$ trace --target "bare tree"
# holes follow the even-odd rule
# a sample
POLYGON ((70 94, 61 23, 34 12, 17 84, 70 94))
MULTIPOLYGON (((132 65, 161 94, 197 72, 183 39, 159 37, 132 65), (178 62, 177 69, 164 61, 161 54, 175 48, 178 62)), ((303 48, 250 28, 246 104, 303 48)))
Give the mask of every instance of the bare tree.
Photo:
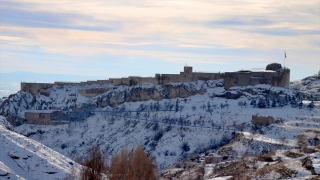
POLYGON ((135 179, 144 180, 155 180, 156 178, 156 174, 155 172, 156 168, 156 164, 154 160, 154 158, 150 158, 144 151, 142 146, 139 145, 136 150, 132 151, 134 152, 129 153, 127 149, 125 148, 118 154, 117 154, 113 157, 111 165, 109 171, 109 176, 108 176, 110 180, 137 180, 135 179))
POLYGON ((234 120, 232 124, 233 128, 234 132, 235 132, 237 126, 237 122, 235 121, 234 120))
POLYGON ((81 180, 101 180, 103 176, 103 174, 101 173, 105 172, 106 168, 105 159, 106 161, 106 156, 102 154, 99 147, 97 146, 92 146, 89 150, 87 156, 85 160, 81 163, 83 166, 81 170, 80 175, 81 180))
POLYGON ((182 112, 182 111, 184 107, 185 106, 180 105, 182 106, 179 106, 179 111, 182 112))
POLYGON ((207 102, 207 108, 209 112, 211 108, 211 106, 210 101, 207 102))
POLYGON ((128 175, 129 158, 129 154, 127 149, 126 147, 122 149, 121 152, 113 156, 111 164, 109 171, 109 179, 111 180, 126 179, 127 173, 128 175))
POLYGON ((284 136, 283 135, 280 139, 281 143, 283 149, 286 149, 288 142, 287 138, 284 136))
POLYGON ((164 102, 164 110, 168 110, 170 105, 170 102, 164 102))
POLYGON ((175 112, 178 112, 179 108, 179 103, 178 98, 176 101, 175 112))
POLYGON ((213 129, 214 129, 215 125, 216 127, 216 122, 215 124, 214 120, 211 120, 211 125, 213 129))
POLYGON ((138 180, 136 179, 143 180, 155 180, 156 178, 155 170, 156 166, 153 159, 149 157, 148 156, 144 151, 142 146, 140 144, 130 157, 130 162, 128 170, 128 180, 138 180))
POLYGON ((245 105, 244 104, 241 100, 239 103, 238 101, 238 106, 242 107, 241 108, 245 105))
POLYGON ((203 110, 206 109, 206 105, 204 103, 201 107, 203 110))
POLYGON ((224 130, 224 128, 226 124, 227 123, 225 119, 221 120, 221 125, 223 128, 223 132, 224 130))
POLYGON ((245 123, 240 123, 242 124, 238 124, 236 127, 239 131, 240 129, 241 134, 242 133, 245 127, 245 123))
MULTIPOLYGON (((70 180, 78 180, 79 178, 78 174, 74 166, 72 166, 70 170, 70 173, 67 173, 65 179, 70 180)), ((29 169, 29 166, 28 167, 29 169)))

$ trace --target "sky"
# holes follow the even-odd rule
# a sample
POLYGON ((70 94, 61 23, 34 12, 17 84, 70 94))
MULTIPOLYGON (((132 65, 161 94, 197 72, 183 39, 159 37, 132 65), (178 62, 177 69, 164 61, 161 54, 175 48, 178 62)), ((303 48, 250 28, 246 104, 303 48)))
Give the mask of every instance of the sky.
MULTIPOLYGON (((118 0, 96 0, 92 1, 84 0, 52 0, 48 1, 38 0, 1 0, 0 5, 0 73, 29 72, 55 75, 59 74, 57 81, 76 80, 71 77, 79 76, 92 80, 94 76, 103 79, 134 75, 145 76, 152 76, 156 73, 167 73, 178 74, 185 65, 193 66, 194 71, 211 72, 222 72, 235 71, 243 69, 265 68, 267 64, 275 62, 280 63, 291 69, 291 80, 297 80, 318 73, 320 66, 320 0, 303 1, 299 0, 282 1, 270 0, 259 1, 253 0, 230 0, 226 1, 214 0, 165 0, 161 1, 137 0, 132 1, 118 0), (283 59, 285 50, 287 58, 283 59)), ((25 74, 19 78, 23 81, 27 78, 25 74)))

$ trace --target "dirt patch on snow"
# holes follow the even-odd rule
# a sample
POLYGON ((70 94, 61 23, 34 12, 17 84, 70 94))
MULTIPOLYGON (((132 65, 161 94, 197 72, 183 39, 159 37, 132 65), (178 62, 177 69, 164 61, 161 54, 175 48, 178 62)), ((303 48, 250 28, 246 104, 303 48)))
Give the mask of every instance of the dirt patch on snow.
POLYGON ((292 158, 296 158, 304 156, 303 155, 303 154, 290 151, 287 151, 283 154, 286 155, 288 157, 292 158))
POLYGON ((273 152, 270 152, 266 154, 260 155, 258 158, 259 161, 270 162, 276 161, 273 159, 273 155, 274 157, 276 155, 275 151, 271 151, 273 152))

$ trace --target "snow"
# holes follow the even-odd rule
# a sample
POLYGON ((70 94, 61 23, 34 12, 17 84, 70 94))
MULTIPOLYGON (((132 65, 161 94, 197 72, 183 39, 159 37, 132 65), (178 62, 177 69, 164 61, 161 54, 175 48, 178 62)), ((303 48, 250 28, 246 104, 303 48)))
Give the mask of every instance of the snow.
POLYGON ((141 83, 139 84, 138 85, 138 86, 144 89, 153 88, 155 85, 151 83, 141 83))
POLYGON ((13 126, 9 123, 8 122, 5 117, 1 116, 0 117, 0 126, 3 127, 4 127, 9 130, 13 130, 13 126))
MULTIPOLYGON (((107 151, 111 155, 127 145, 129 149, 139 144, 144 145, 146 151, 151 155, 155 156, 159 165, 160 169, 171 165, 185 154, 181 151, 181 146, 185 141, 190 145, 190 154, 202 148, 207 150, 212 142, 219 144, 223 136, 230 136, 233 131, 233 123, 240 124, 245 123, 244 134, 246 139, 254 140, 250 145, 245 145, 238 142, 234 143, 232 147, 241 155, 247 150, 256 153, 271 149, 273 145, 282 145, 292 148, 297 147, 296 140, 297 136, 310 130, 319 129, 320 125, 320 113, 318 108, 311 110, 305 108, 299 109, 286 105, 282 108, 255 108, 249 105, 251 100, 263 95, 267 90, 274 94, 293 95, 297 94, 294 88, 275 87, 264 84, 254 86, 236 87, 225 90, 223 86, 223 79, 216 80, 170 83, 166 85, 185 87, 188 91, 203 90, 204 94, 196 94, 189 97, 135 102, 125 102, 114 108, 109 106, 93 108, 95 114, 83 121, 73 122, 67 125, 46 126, 26 124, 16 127, 15 131, 41 143, 70 158, 82 157, 92 145, 98 144, 102 150, 107 151), (252 115, 267 116, 273 116, 276 120, 281 119, 284 123, 274 124, 260 128, 263 133, 255 132, 251 122, 252 115), (163 108, 157 111, 148 109, 139 113, 135 112, 141 106, 150 106, 157 103, 163 108), (163 109, 167 103, 175 105, 177 101, 183 108, 176 112, 163 109), (228 99, 221 97, 227 93, 242 94, 239 99, 228 99), (247 102, 247 108, 237 106, 239 102, 247 102), (229 104, 228 108, 221 109, 220 104, 229 104), (185 120, 185 125, 179 124, 179 119, 185 120), (205 106, 209 103, 211 107, 210 112, 205 106), (117 108, 121 110, 122 106, 125 112, 118 112, 117 108), (224 120, 226 124, 222 127, 224 120), (110 111, 115 113, 113 116, 110 111)), ((133 89, 146 89, 157 90, 163 98, 164 86, 155 86, 149 82, 130 87, 126 86, 100 85, 72 86, 54 86, 50 89, 50 97, 39 95, 34 98, 29 92, 19 92, 9 100, 10 102, 3 107, 2 112, 6 112, 24 119, 24 111, 50 111, 57 108, 70 113, 73 107, 79 108, 89 104, 96 107, 99 100, 106 102, 108 97, 114 97, 117 101, 133 89), (92 98, 84 97, 78 91, 92 88, 111 88, 112 90, 92 98)), ((314 84, 311 80, 307 85, 314 84)), ((313 88, 307 91, 314 92, 313 88)), ((299 85, 300 90, 304 87, 299 85)))
MULTIPOLYGON (((258 96, 247 93, 238 99, 227 99, 211 95, 222 95, 227 92, 236 93, 250 90, 258 94, 268 90, 277 93, 295 94, 290 88, 275 87, 268 85, 261 85, 241 87, 234 87, 227 91, 222 86, 224 80, 220 80, 198 81, 187 83, 169 83, 175 86, 185 86, 188 90, 201 89, 205 90, 205 94, 198 94, 185 98, 164 99, 159 101, 152 100, 137 102, 125 102, 118 107, 125 107, 125 111, 135 111, 142 105, 148 106, 158 102, 162 108, 167 103, 175 104, 179 100, 179 106, 183 106, 183 109, 177 112, 167 111, 153 111, 141 112, 138 117, 135 112, 130 113, 130 118, 124 118, 124 113, 119 116, 115 116, 114 123, 109 123, 112 116, 106 112, 116 110, 108 106, 104 108, 99 107, 94 110, 101 111, 81 122, 73 122, 69 125, 51 126, 44 126, 25 124, 16 128, 16 132, 26 135, 33 133, 30 138, 38 141, 69 157, 83 156, 89 147, 94 144, 99 144, 102 149, 108 149, 111 155, 119 150, 126 145, 131 148, 138 144, 142 144, 151 155, 156 156, 160 168, 168 165, 172 165, 182 154, 180 146, 184 142, 188 142, 190 146, 190 152, 194 152, 197 148, 209 146, 211 140, 215 140, 218 144, 223 134, 230 135, 233 130, 232 123, 246 123, 245 134, 248 139, 253 136, 250 131, 251 119, 252 115, 267 116, 272 116, 276 119, 281 119, 285 122, 282 124, 273 124, 268 127, 262 128, 266 134, 253 135, 257 146, 262 143, 269 144, 284 144, 291 147, 296 147, 295 138, 310 128, 308 124, 315 123, 311 126, 318 129, 318 124, 312 119, 320 116, 318 110, 313 110, 293 108, 288 105, 283 107, 261 109, 250 106, 250 99, 258 96), (182 118, 189 122, 185 130, 181 131, 177 122, 178 118, 182 118), (161 131, 164 132, 162 136, 157 142, 152 139, 161 131), (200 108, 209 102, 212 107, 212 111, 208 112, 206 107, 200 108), (237 106, 239 101, 248 103, 247 108, 237 106), (159 124, 159 130, 153 130, 152 128, 156 122, 159 124), (228 108, 221 109, 220 104, 229 104, 228 108), (227 120, 224 129, 221 125, 222 120, 227 120), (175 119, 174 123, 169 123, 168 119, 175 119), (37 133, 38 130, 44 131, 44 134, 37 133), (168 131, 165 129, 169 126, 173 128, 168 131), (211 122, 215 122, 215 127, 211 126, 211 122), (287 138, 281 141, 282 136, 287 138), (301 126, 295 126, 297 122, 301 126), (313 116, 309 116, 312 111, 313 116), (203 125, 198 124, 203 121, 203 125), (62 145, 67 147, 62 149, 62 145), (302 123, 300 119, 304 119, 302 123)), ((93 98, 87 98, 77 93, 79 89, 91 88, 92 86, 85 87, 77 86, 54 86, 50 91, 50 96, 46 97, 41 95, 36 97, 35 107, 42 104, 42 109, 50 109, 51 106, 58 107, 67 111, 71 111, 70 107, 80 107, 84 104, 94 104, 100 99, 105 98, 107 94, 116 95, 120 92, 130 92, 130 89, 139 88, 155 88, 161 93, 163 90, 163 86, 155 86, 149 83, 143 83, 133 87, 123 86, 119 86, 115 87, 106 85, 105 87, 113 87, 113 91, 106 92, 93 98)), ((241 145, 236 143, 234 149, 238 149, 240 155, 245 149, 241 145)), ((20 92, 17 96, 21 97, 28 96, 28 93, 20 92)), ((252 149, 252 151, 261 151, 264 149, 252 149)), ((26 97, 26 101, 33 101, 26 97)), ((94 87, 103 87, 96 84, 94 87)), ((14 101, 10 107, 14 107, 14 101)))
POLYGON ((219 177, 207 179, 208 180, 229 180, 227 179, 232 178, 232 176, 221 176, 223 177, 219 177))
POLYGON ((256 142, 257 141, 273 144, 283 145, 287 146, 296 147, 297 145, 295 140, 283 140, 276 138, 271 138, 264 135, 258 134, 253 134, 249 132, 243 132, 243 133, 247 139, 253 138, 256 142))
POLYGON ((25 110, 25 112, 39 113, 52 113, 58 111, 56 110, 25 110))
POLYGON ((313 75, 315 76, 310 76, 302 80, 297 81, 290 83, 290 87, 305 94, 317 96, 319 97, 320 93, 319 88, 320 90, 320 76, 318 75, 313 75))
MULTIPOLYGON (((5 126, 0 125, 0 147, 1 151, 0 156, 0 174, 4 177, 12 179, 27 179, 25 180, 34 179, 63 179, 70 171, 72 167, 79 171, 80 167, 77 163, 70 159, 60 154, 45 146, 40 143, 26 137, 11 131, 4 127, 5 126)), ((4 119, 1 116, 0 119, 4 119)))
POLYGON ((316 173, 319 174, 320 174, 320 153, 318 152, 316 153, 310 154, 310 159, 312 160, 312 164, 316 173))
POLYGON ((278 173, 273 171, 270 173, 266 174, 262 176, 257 176, 259 177, 254 178, 254 180, 258 180, 273 179, 280 179, 281 177, 282 176, 278 173))
POLYGON ((236 152, 237 152, 238 156, 242 156, 247 150, 247 148, 243 143, 237 142, 233 144, 232 147, 236 152))

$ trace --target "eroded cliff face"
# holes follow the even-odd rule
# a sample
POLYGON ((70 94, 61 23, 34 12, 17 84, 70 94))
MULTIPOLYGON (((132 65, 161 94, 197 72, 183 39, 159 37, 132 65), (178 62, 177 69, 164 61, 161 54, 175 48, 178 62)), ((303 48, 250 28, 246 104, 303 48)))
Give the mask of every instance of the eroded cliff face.
POLYGON ((147 87, 137 86, 126 88, 119 88, 113 91, 110 91, 101 95, 97 96, 93 98, 97 105, 97 107, 104 107, 108 106, 115 107, 125 102, 131 102, 144 101, 153 100, 158 101, 164 99, 181 98, 185 98, 197 94, 202 94, 205 92, 206 84, 202 82, 203 83, 197 85, 189 83, 171 84, 160 86, 153 86, 147 87))
POLYGON ((61 110, 70 116, 70 120, 81 120, 91 115, 95 108, 101 108, 109 106, 112 107, 116 107, 126 102, 132 102, 153 100, 158 101, 163 99, 184 98, 197 94, 203 94, 206 90, 208 82, 203 81, 194 81, 196 82, 182 83, 172 83, 160 86, 156 86, 152 84, 141 84, 129 87, 127 86, 114 86, 108 91, 93 97, 87 97, 78 92, 87 89, 102 88, 93 86, 92 87, 66 86, 55 86, 49 89, 51 94, 48 96, 39 94, 35 96, 28 92, 21 91, 16 94, 12 95, 4 102, 0 105, 0 115, 7 117, 11 124, 15 126, 20 125, 26 122, 25 110, 61 110))

